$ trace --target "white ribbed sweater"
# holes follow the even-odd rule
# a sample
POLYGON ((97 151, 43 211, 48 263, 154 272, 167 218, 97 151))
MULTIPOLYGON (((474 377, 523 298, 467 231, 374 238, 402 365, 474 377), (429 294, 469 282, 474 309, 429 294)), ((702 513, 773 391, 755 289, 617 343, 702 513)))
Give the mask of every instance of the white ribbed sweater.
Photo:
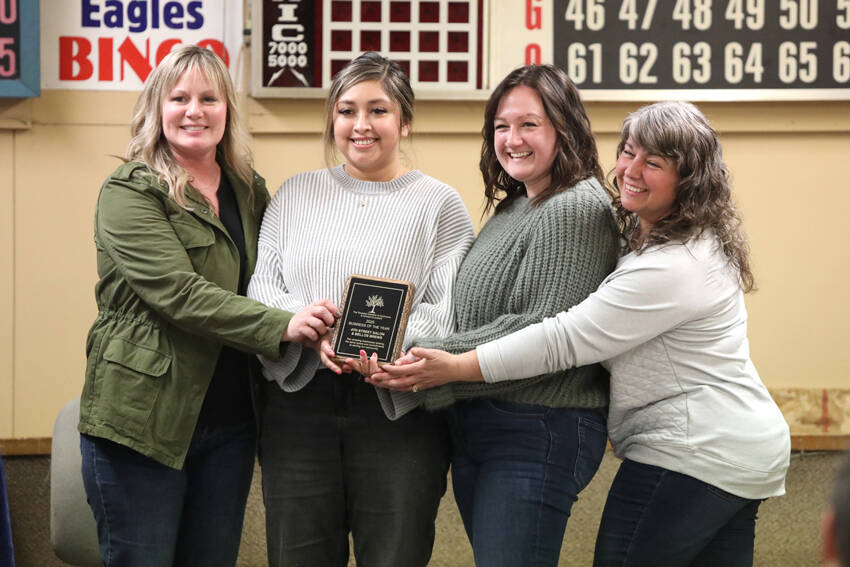
MULTIPOLYGON (((416 286, 404 344, 405 349, 419 337, 445 336, 454 331, 453 290, 457 271, 474 237, 473 227, 464 204, 454 189, 416 170, 388 182, 361 181, 347 175, 342 166, 299 174, 283 183, 266 210, 260 233, 257 265, 248 289, 248 296, 280 309, 295 312, 314 301, 327 297, 339 305, 346 280, 352 273, 410 281, 416 286)), ((280 361, 261 358, 265 379, 277 382, 284 391, 292 392, 301 389, 311 380, 321 363, 316 353, 297 344, 288 344, 280 361)), ((417 406, 419 401, 414 395, 375 389, 389 419, 396 419, 417 406)))

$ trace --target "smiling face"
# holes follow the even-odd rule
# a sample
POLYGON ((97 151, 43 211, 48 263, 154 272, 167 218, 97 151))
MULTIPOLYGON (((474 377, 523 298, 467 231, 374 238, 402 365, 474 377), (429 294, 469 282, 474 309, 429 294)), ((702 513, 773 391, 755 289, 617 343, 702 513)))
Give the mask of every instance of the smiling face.
POLYGON ((399 139, 408 135, 409 125, 401 123, 401 113, 398 104, 389 98, 378 81, 371 80, 358 83, 342 93, 334 106, 333 134, 336 147, 346 160, 346 172, 355 178, 372 181, 387 181, 396 177, 403 170, 399 156, 399 139))
POLYGON ((673 211, 676 197, 676 190, 680 179, 678 174, 676 162, 669 158, 649 153, 646 149, 636 144, 630 137, 626 142, 616 164, 616 176, 621 202, 624 208, 636 214, 640 221, 640 231, 645 234, 654 224, 668 215, 673 211))
POLYGON ((511 177, 524 184, 529 198, 538 195, 549 186, 551 179, 551 171, 557 151, 557 137, 556 132, 546 113, 541 99, 537 91, 521 84, 507 92, 499 102, 494 121, 494 147, 497 158, 502 167, 511 177))
POLYGON ((223 96, 213 88, 203 73, 197 69, 189 69, 181 75, 178 81, 166 96, 162 104, 162 130, 172 152, 179 161, 186 160, 196 161, 215 157, 216 147, 223 137, 227 118, 227 105, 223 96))

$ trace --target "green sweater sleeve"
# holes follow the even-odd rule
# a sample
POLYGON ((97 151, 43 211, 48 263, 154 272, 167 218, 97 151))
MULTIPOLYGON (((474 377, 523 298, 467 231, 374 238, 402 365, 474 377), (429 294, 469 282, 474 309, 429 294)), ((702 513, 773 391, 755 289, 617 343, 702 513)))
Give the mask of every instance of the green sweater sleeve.
MULTIPOLYGON (((444 339, 421 340, 420 346, 432 346, 455 353, 462 353, 473 349, 479 345, 504 336, 576 305, 594 291, 616 263, 617 251, 617 239, 609 208, 604 203, 593 200, 582 194, 569 192, 553 207, 542 206, 515 281, 502 283, 511 286, 510 303, 512 309, 485 325, 454 334, 444 339)), ((480 301, 487 301, 485 282, 481 282, 480 301)))
POLYGON ((260 303, 222 288, 196 272, 186 249, 200 244, 205 235, 187 229, 181 240, 171 222, 163 191, 152 184, 147 176, 127 176, 113 175, 102 188, 98 202, 95 223, 95 241, 114 265, 115 269, 144 304, 159 316, 182 330, 229 345, 234 348, 275 358, 280 357, 280 339, 292 317, 291 313, 266 307, 260 303))
MULTIPOLYGON (((580 189, 580 185, 539 206, 527 239, 527 246, 514 280, 495 284, 511 286, 508 303, 503 313, 486 324, 460 332, 440 340, 433 339, 420 341, 420 346, 440 349, 455 353, 467 352, 480 344, 499 338, 568 309, 579 303, 592 293, 616 265, 618 241, 609 203, 595 192, 580 189)), ((457 398, 474 397, 486 392, 490 395, 522 386, 515 383, 506 382, 501 384, 451 384, 425 392, 425 405, 432 408, 443 407, 457 398)), ((473 282, 478 288, 470 301, 488 302, 488 288, 495 282, 483 281, 473 282)), ((499 238, 500 234, 490 234, 487 238, 499 238)), ((470 309, 468 304, 457 309, 470 309)))

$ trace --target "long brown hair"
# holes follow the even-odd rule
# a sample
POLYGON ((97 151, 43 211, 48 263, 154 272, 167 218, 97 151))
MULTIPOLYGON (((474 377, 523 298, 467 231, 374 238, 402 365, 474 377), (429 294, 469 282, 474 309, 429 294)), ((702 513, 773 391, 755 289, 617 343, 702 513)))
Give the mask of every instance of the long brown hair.
MULTIPOLYGON (((732 199, 729 171, 723 159, 718 135, 706 118, 693 104, 685 102, 660 102, 640 108, 624 120, 617 152, 618 159, 628 140, 652 153, 672 159, 676 164, 679 178, 672 213, 654 224, 647 235, 639 236, 637 216, 623 207, 619 196, 614 197, 614 208, 621 232, 628 242, 630 247, 638 252, 647 246, 677 241, 686 241, 700 235, 706 230, 713 230, 721 245, 724 254, 740 273, 742 288, 745 292, 752 291, 755 286, 749 258, 749 247, 737 209, 732 199)), ((616 188, 616 177, 612 183, 616 188)))
POLYGON ((510 90, 518 86, 526 86, 535 90, 540 97, 547 117, 555 129, 557 149, 551 172, 551 185, 533 199, 532 204, 537 205, 554 195, 571 187, 580 181, 592 177, 604 184, 604 175, 600 166, 596 144, 586 112, 577 89, 567 75, 560 69, 551 65, 529 65, 515 70, 506 76, 489 97, 486 107, 482 135, 483 139, 479 166, 484 180, 486 203, 484 211, 485 216, 492 208, 498 215, 511 200, 526 194, 524 184, 510 176, 499 163, 494 145, 495 128, 494 123, 500 101, 510 90))

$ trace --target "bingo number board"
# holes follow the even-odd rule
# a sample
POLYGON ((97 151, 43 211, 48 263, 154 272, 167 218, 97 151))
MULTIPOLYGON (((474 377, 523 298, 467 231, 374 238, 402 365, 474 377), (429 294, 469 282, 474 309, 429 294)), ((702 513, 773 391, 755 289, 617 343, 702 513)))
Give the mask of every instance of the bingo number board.
POLYGON ((553 0, 553 62, 567 71, 583 92, 596 91, 622 94, 613 98, 639 98, 635 94, 646 90, 649 99, 673 97, 699 99, 785 99, 790 98, 849 99, 850 93, 850 0, 553 0))
POLYGON ((409 77, 417 93, 473 93, 483 88, 484 0, 475 0, 264 0, 254 2, 252 41, 252 93, 256 96, 323 96, 334 75, 352 59, 365 51, 375 51, 399 63, 409 77))

